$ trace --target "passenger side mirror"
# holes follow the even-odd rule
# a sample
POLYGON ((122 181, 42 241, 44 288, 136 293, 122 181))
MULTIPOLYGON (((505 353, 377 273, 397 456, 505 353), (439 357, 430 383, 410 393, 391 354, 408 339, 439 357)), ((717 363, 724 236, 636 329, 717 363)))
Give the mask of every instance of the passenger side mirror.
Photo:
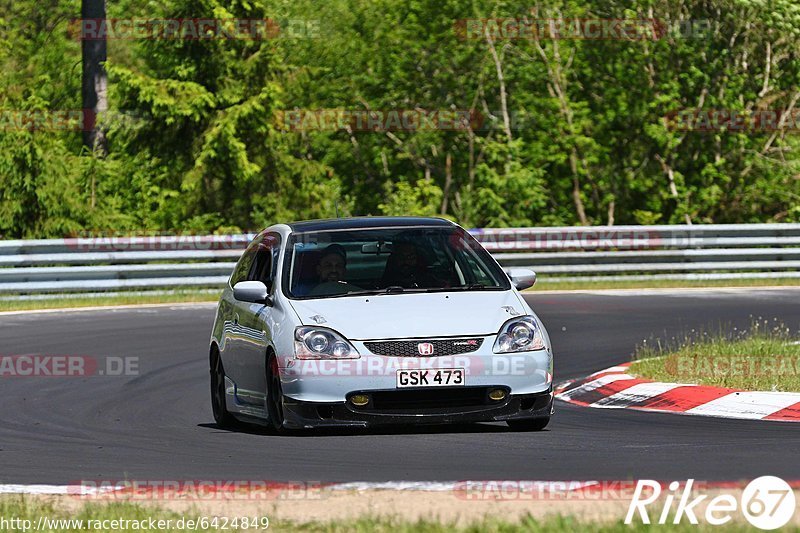
POLYGON ((272 302, 268 294, 268 290, 265 284, 260 281, 243 281, 236 284, 233 288, 233 295, 235 299, 239 301, 259 304, 272 305, 272 302))
POLYGON ((519 290, 523 290, 533 286, 536 282, 536 276, 535 272, 529 269, 521 268, 509 268, 506 272, 513 285, 519 290))

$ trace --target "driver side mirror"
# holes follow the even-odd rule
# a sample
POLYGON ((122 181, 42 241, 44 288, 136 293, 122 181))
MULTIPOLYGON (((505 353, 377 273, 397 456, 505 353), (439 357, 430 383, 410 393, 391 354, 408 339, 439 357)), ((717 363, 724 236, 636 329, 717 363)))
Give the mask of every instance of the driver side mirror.
POLYGON ((272 302, 268 294, 268 290, 265 284, 259 281, 243 281, 236 284, 233 288, 233 295, 236 300, 244 302, 259 304, 272 305, 272 302))
POLYGON ((537 278, 535 272, 529 269, 521 268, 509 268, 506 272, 510 280, 517 290, 523 290, 533 286, 536 282, 537 278))

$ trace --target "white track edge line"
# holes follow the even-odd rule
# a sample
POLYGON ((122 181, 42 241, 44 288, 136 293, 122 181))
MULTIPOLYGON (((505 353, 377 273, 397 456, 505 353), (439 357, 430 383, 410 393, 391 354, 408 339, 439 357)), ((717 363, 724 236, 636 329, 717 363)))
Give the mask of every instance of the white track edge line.
MULTIPOLYGON (((571 481, 521 480, 477 480, 473 481, 453 481, 441 482, 419 481, 358 482, 337 483, 320 485, 324 490, 347 491, 373 491, 377 490, 396 491, 451 492, 461 488, 466 489, 472 485, 479 486, 491 484, 528 484, 547 489, 551 492, 564 492, 578 490, 591 486, 597 485, 600 481, 571 481)), ((0 484, 0 494, 55 495, 91 496, 103 493, 116 492, 113 488, 86 487, 75 485, 19 484, 0 484)))

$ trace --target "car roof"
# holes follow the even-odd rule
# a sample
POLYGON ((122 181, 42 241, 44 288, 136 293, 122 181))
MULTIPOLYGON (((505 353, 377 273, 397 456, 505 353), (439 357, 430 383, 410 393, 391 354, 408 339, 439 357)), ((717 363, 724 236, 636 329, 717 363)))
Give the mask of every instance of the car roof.
POLYGON ((294 233, 347 229, 360 229, 386 227, 420 226, 451 227, 455 225, 450 221, 442 218, 426 217, 415 217, 409 216, 399 217, 376 216, 372 217, 356 217, 312 220, 295 222, 288 225, 294 233))

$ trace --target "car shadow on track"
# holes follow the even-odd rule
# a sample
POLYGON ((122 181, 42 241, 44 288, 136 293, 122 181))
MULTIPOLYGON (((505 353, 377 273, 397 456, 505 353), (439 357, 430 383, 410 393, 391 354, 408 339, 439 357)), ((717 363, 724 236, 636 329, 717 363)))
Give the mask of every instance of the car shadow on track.
MULTIPOLYGON (((463 434, 508 433, 515 432, 503 423, 473 423, 468 424, 417 425, 413 426, 391 426, 368 428, 351 427, 319 428, 304 430, 289 430, 279 436, 283 437, 327 437, 373 435, 403 435, 426 434, 463 434)), ((241 423, 233 428, 222 428, 213 423, 200 423, 198 427, 219 431, 255 435, 275 436, 267 428, 253 424, 241 423)))

